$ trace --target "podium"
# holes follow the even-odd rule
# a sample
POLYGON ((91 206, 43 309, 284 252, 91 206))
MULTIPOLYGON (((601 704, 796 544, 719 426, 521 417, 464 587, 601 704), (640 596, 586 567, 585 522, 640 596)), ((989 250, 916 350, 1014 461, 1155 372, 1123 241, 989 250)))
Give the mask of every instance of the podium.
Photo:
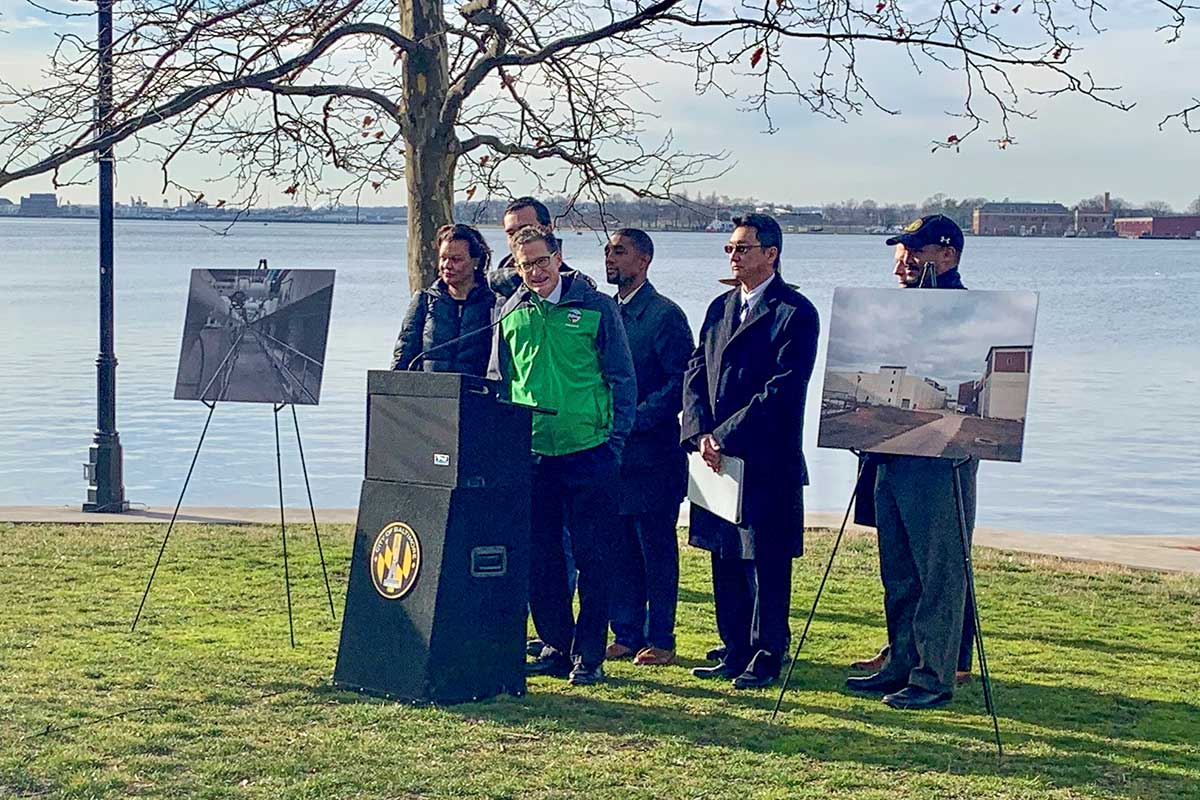
POLYGON ((373 371, 368 373, 365 474, 360 497, 350 575, 334 679, 335 686, 403 700, 447 704, 481 699, 503 693, 523 695, 530 522, 530 410, 503 402, 493 381, 452 373, 373 371))

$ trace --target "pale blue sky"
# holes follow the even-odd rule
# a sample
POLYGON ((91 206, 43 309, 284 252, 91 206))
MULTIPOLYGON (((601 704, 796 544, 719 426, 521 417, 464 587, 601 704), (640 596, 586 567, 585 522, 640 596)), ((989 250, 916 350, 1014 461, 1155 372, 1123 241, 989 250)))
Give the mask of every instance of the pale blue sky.
MULTIPOLYGON (((1078 97, 1022 99, 1022 107, 1037 112, 1038 119, 1014 122, 1017 145, 1003 151, 987 141, 996 132, 985 132, 965 144, 961 152, 930 152, 930 141, 957 131, 957 123, 943 112, 956 109, 961 95, 961 76, 934 69, 918 75, 895 48, 862 49, 861 67, 880 102, 902 109, 900 117, 870 110, 844 124, 816 117, 783 98, 773 108, 778 133, 767 135, 763 118, 736 110, 736 103, 712 96, 695 97, 689 71, 647 70, 659 117, 645 122, 653 135, 673 129, 678 146, 691 151, 732 150, 737 163, 729 175, 704 186, 703 191, 807 205, 867 197, 880 202, 917 202, 939 191, 954 197, 976 196, 1071 203, 1107 190, 1131 201, 1165 200, 1180 210, 1200 195, 1200 134, 1187 134, 1177 124, 1159 132, 1158 120, 1200 96, 1200 31, 1187 31, 1182 40, 1165 47, 1166 34, 1152 29, 1162 20, 1138 11, 1155 5, 1136 1, 1123 9, 1126 13, 1105 22, 1122 24, 1096 41, 1087 41, 1076 62, 1092 70, 1101 82, 1122 84, 1121 97, 1138 102, 1133 112, 1119 112, 1078 97)), ((38 65, 53 41, 44 16, 21 0, 0 0, 0 75, 11 81, 37 74, 38 65)), ((127 162, 119 167, 118 199, 139 195, 153 203, 160 202, 161 175, 153 166, 127 162)), ((203 157, 192 156, 179 162, 179 178, 197 184, 214 169, 203 157)), ((0 189, 0 196, 11 197, 49 189, 48 179, 32 179, 0 189)), ((95 203, 94 187, 62 189, 60 195, 76 203, 95 203)), ((372 198, 371 203, 403 204, 403 187, 391 186, 372 198)), ((230 192, 230 186, 206 186, 209 198, 230 192)), ((90 32, 93 21, 84 18, 76 28, 90 32)), ((271 200, 280 205, 284 196, 276 191, 271 200)))

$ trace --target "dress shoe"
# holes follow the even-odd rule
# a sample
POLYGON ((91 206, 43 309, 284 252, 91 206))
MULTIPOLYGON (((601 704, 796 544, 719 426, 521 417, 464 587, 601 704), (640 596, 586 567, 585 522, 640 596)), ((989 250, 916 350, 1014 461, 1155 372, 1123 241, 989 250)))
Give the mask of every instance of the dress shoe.
POLYGON ((615 641, 607 646, 605 653, 605 660, 620 660, 630 658, 636 654, 637 650, 615 641))
POLYGON ((898 691, 884 696, 881 701, 890 707, 901 710, 918 710, 935 708, 944 705, 952 699, 953 693, 949 692, 938 693, 916 686, 910 685, 898 691))
POLYGON ((572 669, 572 662, 566 655, 552 648, 546 647, 538 657, 525 663, 525 671, 527 676, 538 676, 565 677, 569 675, 572 669))
POLYGON ((712 666, 696 667, 691 670, 691 674, 695 677, 703 679, 712 679, 731 680, 739 675, 744 671, 744 667, 730 664, 723 660, 712 666))
POLYGON ((887 694, 897 692, 906 687, 907 683, 907 677, 900 677, 880 672, 868 676, 847 678, 845 684, 847 688, 857 692, 887 694))
POLYGON ((759 650, 755 655, 745 670, 731 681, 734 688, 741 689, 758 688, 770 685, 779 677, 780 672, 781 660, 779 656, 765 650, 759 650))
POLYGON ((675 661, 676 653, 674 649, 668 649, 652 647, 646 647, 638 652, 633 660, 635 664, 641 666, 663 666, 671 664, 675 661))
POLYGON ((597 664, 592 666, 585 665, 582 661, 577 661, 571 669, 568 681, 569 685, 582 686, 595 685, 605 681, 605 675, 601 664, 597 664))
POLYGON ((873 673, 877 673, 885 665, 890 652, 890 645, 884 645, 875 656, 869 659, 859 660, 850 664, 850 669, 873 673))
POLYGON ((526 645, 526 655, 536 658, 540 655, 545 646, 545 642, 538 638, 528 639, 526 645))
POLYGON ((720 645, 710 649, 706 653, 705 660, 712 661, 723 661, 727 651, 725 645, 720 645))
POLYGON ((967 670, 961 670, 955 672, 955 682, 956 686, 963 686, 972 682, 973 678, 971 671, 967 670))

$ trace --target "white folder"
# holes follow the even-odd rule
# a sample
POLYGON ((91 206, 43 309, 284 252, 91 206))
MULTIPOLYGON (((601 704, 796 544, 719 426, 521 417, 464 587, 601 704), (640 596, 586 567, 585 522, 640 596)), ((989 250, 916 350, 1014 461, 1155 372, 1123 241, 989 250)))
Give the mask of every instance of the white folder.
POLYGON ((688 499, 693 503, 734 524, 741 524, 742 508, 744 463, 741 459, 722 454, 720 471, 715 472, 707 465, 698 452, 688 454, 688 499))

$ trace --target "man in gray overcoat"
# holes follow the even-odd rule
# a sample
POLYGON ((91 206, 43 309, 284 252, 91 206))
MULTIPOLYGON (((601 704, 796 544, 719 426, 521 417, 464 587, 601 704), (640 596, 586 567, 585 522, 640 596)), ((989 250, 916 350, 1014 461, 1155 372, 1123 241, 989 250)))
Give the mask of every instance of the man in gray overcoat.
POLYGON ((803 416, 808 385, 815 361, 819 324, 816 308, 803 295, 784 282, 779 269, 782 235, 776 220, 761 213, 734 219, 734 230, 726 247, 736 287, 715 299, 706 312, 697 347, 685 374, 681 441, 699 452, 710 469, 719 470, 725 454, 744 460, 741 522, 737 525, 692 504, 689 543, 711 552, 717 628, 724 647, 724 657, 716 666, 694 668, 696 677, 732 680, 735 688, 763 687, 778 678, 788 634, 792 561, 803 549, 803 488, 808 478, 802 450, 803 416))
POLYGON ((619 496, 619 523, 610 600, 610 616, 614 639, 606 651, 606 659, 632 658, 641 666, 667 665, 675 660, 675 624, 679 577, 677 527, 680 504, 686 491, 686 455, 679 445, 680 433, 679 420, 683 375, 695 343, 684 312, 673 302, 658 292, 646 277, 655 252, 651 238, 643 230, 626 228, 615 231, 604 248, 607 282, 617 285, 616 299, 632 353, 637 379, 637 409, 633 429, 626 443, 621 466, 619 496))

